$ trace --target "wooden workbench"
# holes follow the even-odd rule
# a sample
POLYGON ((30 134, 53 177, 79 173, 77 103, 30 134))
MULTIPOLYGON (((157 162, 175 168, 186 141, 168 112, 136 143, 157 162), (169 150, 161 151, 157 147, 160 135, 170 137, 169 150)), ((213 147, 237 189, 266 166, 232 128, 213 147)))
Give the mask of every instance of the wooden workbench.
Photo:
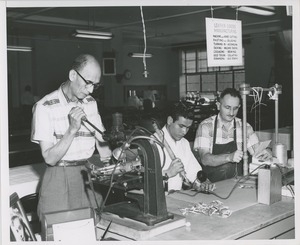
MULTIPOLYGON (((253 188, 241 188, 237 187, 229 198, 224 200, 213 195, 201 194, 191 197, 194 193, 190 191, 177 192, 166 196, 167 205, 168 211, 177 214, 181 214, 180 209, 188 207, 200 202, 208 204, 212 201, 217 200, 223 202, 225 206, 228 206, 232 213, 228 218, 221 218, 217 216, 206 216, 203 214, 192 214, 190 213, 185 216, 186 222, 190 222, 192 226, 184 226, 161 234, 150 238, 147 240, 211 240, 234 239, 265 239, 280 238, 291 239, 295 238, 294 198, 282 196, 282 200, 269 206, 257 203, 257 191, 255 181, 253 180, 241 184, 247 187, 253 188)), ((33 165, 23 166, 10 169, 10 191, 18 193, 20 197, 37 192, 39 180, 46 167, 44 163, 33 165)), ((236 182, 235 178, 216 183, 216 193, 223 197, 227 196, 236 182)), ((106 238, 112 236, 108 231, 106 238)), ((121 236, 115 238, 122 240, 121 236)))
MULTIPOLYGON (((222 218, 216 215, 208 216, 201 214, 195 214, 189 213, 185 216, 186 222, 190 222, 190 226, 183 226, 147 239, 148 240, 224 240, 246 239, 248 240, 257 239, 271 239, 275 238, 288 239, 295 239, 294 199, 288 197, 282 196, 282 200, 269 206, 257 203, 257 192, 255 180, 251 180, 244 183, 237 187, 229 198, 224 200, 211 194, 202 194, 200 193, 195 196, 189 196, 195 193, 191 191, 182 191, 167 195, 167 203, 168 211, 177 214, 182 214, 180 209, 190 207, 197 203, 202 202, 208 204, 212 201, 219 200, 233 212, 228 218, 222 218)), ((216 188, 215 192, 222 197, 226 197, 236 183, 237 179, 231 179, 216 183, 216 188)), ((106 237, 114 237, 112 233, 108 232, 106 237)), ((116 238, 122 240, 122 237, 117 236, 116 238)))

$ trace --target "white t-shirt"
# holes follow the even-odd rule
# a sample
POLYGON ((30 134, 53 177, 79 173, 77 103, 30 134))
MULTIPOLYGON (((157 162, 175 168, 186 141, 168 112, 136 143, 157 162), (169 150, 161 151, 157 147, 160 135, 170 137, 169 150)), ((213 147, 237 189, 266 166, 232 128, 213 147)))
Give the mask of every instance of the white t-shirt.
MULTIPOLYGON (((202 169, 200 164, 195 157, 191 149, 190 144, 188 140, 184 138, 176 142, 170 135, 165 125, 162 130, 162 131, 167 142, 177 158, 178 158, 182 161, 186 173, 186 177, 192 182, 194 182, 197 176, 198 171, 202 169)), ((168 190, 181 190, 182 186, 182 178, 178 173, 176 176, 169 178, 168 183, 168 190)), ((165 155, 166 159, 165 158, 165 163, 162 170, 167 170, 172 162, 170 157, 166 149, 164 148, 165 155)), ((160 145, 158 148, 160 154, 161 164, 163 164, 163 155, 160 145)), ((157 133, 153 134, 157 137, 157 133)))

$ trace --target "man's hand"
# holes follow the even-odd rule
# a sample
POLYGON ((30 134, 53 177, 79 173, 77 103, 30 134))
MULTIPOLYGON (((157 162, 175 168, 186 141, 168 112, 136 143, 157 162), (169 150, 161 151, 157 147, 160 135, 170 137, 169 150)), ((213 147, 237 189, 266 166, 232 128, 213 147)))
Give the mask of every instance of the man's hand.
POLYGON ((243 151, 239 150, 236 150, 236 151, 230 154, 230 161, 233 162, 240 162, 242 159, 243 155, 243 151))
POLYGON ((183 171, 184 171, 184 167, 180 159, 177 158, 175 159, 171 162, 170 166, 167 171, 166 171, 169 177, 173 177, 177 175, 179 173, 183 171))
POLYGON ((73 107, 70 111, 68 115, 70 126, 70 128, 72 132, 76 132, 80 129, 81 125, 81 122, 82 118, 86 116, 82 108, 78 107, 73 107))
POLYGON ((195 181, 193 184, 193 189, 199 192, 208 193, 209 193, 215 190, 215 188, 216 188, 214 183, 211 183, 211 181, 207 179, 207 180, 201 183, 199 182, 201 181, 195 181))
POLYGON ((256 156, 257 158, 258 159, 262 161, 266 161, 272 158, 272 152, 268 149, 264 149, 261 153, 256 156))

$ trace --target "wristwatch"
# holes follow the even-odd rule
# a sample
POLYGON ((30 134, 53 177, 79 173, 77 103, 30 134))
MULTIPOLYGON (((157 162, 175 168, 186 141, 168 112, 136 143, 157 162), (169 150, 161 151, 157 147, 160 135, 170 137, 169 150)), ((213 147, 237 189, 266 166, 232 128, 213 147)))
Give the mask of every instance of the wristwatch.
POLYGON ((164 177, 163 175, 163 179, 166 183, 168 181, 169 177, 167 173, 165 173, 164 177))

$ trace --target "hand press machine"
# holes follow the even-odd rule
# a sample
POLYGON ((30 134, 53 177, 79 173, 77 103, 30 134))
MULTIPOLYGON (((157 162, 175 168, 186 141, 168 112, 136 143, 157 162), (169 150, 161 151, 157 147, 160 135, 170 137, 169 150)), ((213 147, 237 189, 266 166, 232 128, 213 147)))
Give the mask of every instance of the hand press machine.
POLYGON ((93 184, 97 186, 105 186, 109 188, 108 195, 111 190, 117 190, 124 193, 124 201, 119 202, 104 206, 101 211, 104 213, 111 213, 117 216, 134 220, 145 224, 151 226, 165 221, 174 219, 174 214, 168 212, 167 210, 165 194, 163 186, 163 182, 160 158, 157 147, 162 146, 162 143, 145 130, 141 128, 136 128, 129 136, 125 136, 123 139, 119 139, 121 146, 116 148, 113 152, 113 156, 110 161, 101 168, 90 162, 87 167, 92 180, 93 184))

